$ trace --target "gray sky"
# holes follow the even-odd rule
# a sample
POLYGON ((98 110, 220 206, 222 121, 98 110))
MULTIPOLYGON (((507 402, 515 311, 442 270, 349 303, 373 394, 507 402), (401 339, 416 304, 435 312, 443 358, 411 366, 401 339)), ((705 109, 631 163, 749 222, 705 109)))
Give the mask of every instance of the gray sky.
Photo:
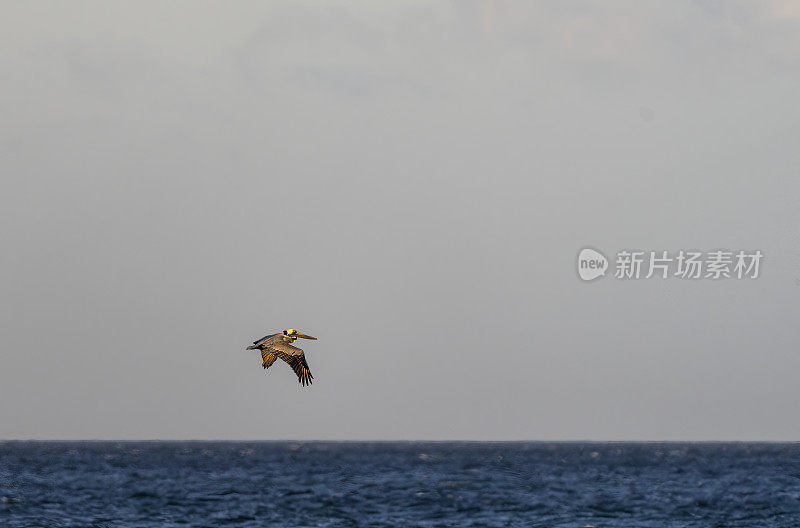
POLYGON ((800 439, 797 317, 800 306, 800 10, 794 2, 630 2, 341 2, 4 2, 0 22, 0 260, 0 438, 196 439, 800 439), (588 244, 611 256, 618 250, 759 249, 766 255, 757 280, 578 280, 574 264, 577 251, 588 244), (303 344, 316 382, 305 389, 282 362, 263 372, 258 355, 242 348, 253 339, 291 326, 320 338, 303 344))

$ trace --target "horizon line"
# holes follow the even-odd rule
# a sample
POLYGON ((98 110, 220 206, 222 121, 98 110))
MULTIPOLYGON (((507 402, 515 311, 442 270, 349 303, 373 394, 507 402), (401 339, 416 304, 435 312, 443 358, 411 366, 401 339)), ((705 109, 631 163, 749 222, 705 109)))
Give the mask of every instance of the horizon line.
POLYGON ((458 443, 491 444, 535 443, 546 444, 568 443, 575 444, 680 444, 783 444, 800 443, 800 440, 730 439, 680 439, 676 440, 644 439, 615 439, 611 440, 583 439, 538 439, 510 440, 442 439, 290 439, 159 439, 155 438, 139 439, 104 439, 100 438, 66 439, 9 438, 0 439, 0 443, 19 442, 58 443, 74 442, 97 443, 108 442, 131 443, 137 442, 142 443, 185 443, 189 442, 206 443, 458 443))

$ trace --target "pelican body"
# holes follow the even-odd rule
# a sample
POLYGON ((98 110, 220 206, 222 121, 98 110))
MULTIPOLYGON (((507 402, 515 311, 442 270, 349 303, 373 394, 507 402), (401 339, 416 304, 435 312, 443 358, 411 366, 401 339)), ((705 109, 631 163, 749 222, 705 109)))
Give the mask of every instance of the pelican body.
POLYGON ((279 358, 286 362, 295 372, 301 385, 310 385, 313 378, 302 349, 291 345, 297 338, 316 340, 317 338, 301 333, 294 329, 289 329, 282 332, 265 336, 246 348, 249 350, 260 349, 263 361, 262 368, 267 369, 279 358))

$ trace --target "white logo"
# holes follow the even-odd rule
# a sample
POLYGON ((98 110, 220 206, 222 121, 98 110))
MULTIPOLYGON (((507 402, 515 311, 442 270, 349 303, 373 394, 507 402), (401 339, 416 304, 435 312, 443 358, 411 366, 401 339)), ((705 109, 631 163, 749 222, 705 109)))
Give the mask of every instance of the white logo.
POLYGON ((577 264, 578 268, 578 273, 581 279, 585 281, 590 281, 604 275, 608 267, 608 261, 604 255, 595 250, 588 248, 584 248, 579 252, 577 264))
MULTIPOLYGON (((674 277, 680 279, 709 279, 713 280, 736 279, 757 279, 760 274, 760 266, 764 255, 760 250, 750 251, 741 250, 735 251, 726 250, 696 251, 682 249, 676 252, 665 251, 621 250, 617 252, 613 277, 617 279, 649 279, 653 277, 664 279, 674 277)), ((586 282, 605 275, 609 267, 609 262, 603 254, 591 248, 584 248, 579 252, 577 265, 579 277, 586 282)))

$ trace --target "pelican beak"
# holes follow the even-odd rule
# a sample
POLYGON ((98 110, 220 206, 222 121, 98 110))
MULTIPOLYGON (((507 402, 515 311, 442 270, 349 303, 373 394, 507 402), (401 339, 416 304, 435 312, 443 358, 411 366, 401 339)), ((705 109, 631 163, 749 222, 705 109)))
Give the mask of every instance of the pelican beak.
POLYGON ((295 335, 294 333, 294 337, 302 338, 312 340, 317 340, 317 338, 298 332, 295 335))

